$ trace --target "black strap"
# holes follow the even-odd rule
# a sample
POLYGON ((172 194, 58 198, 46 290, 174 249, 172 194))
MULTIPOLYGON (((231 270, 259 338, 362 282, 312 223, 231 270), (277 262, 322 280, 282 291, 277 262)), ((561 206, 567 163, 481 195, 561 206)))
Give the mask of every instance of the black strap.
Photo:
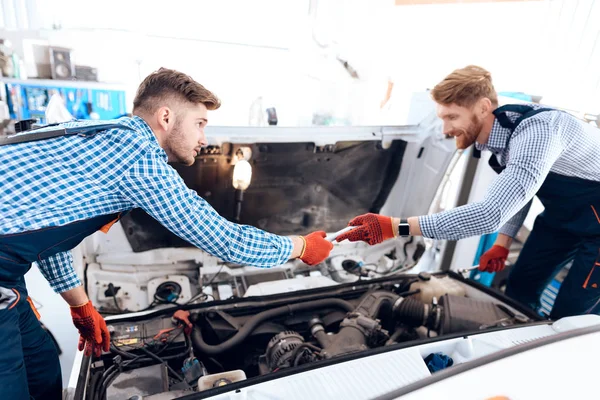
MULTIPOLYGON (((559 111, 551 108, 544 108, 534 109, 532 106, 524 105, 508 104, 510 105, 505 105, 494 110, 493 113, 501 126, 510 130, 510 134, 507 139, 506 146, 507 147, 514 132, 517 127, 522 121, 539 113, 549 111, 559 111), (513 123, 506 114, 506 112, 512 112, 522 114, 513 123)), ((501 166, 497 159, 496 155, 492 154, 488 162, 490 166, 495 172, 500 173, 507 167, 501 166)))
POLYGON ((516 128, 522 121, 539 113, 549 111, 559 111, 554 109, 548 108, 544 108, 534 109, 533 107, 525 105, 520 105, 511 104, 500 107, 493 111, 493 113, 501 126, 507 129, 510 129, 512 134, 516 128), (514 121, 516 122, 511 121, 506 114, 506 112, 512 112, 517 113, 522 115, 514 121))
POLYGON ((0 146, 8 145, 12 144, 23 143, 33 141, 48 139, 67 135, 67 131, 63 127, 55 130, 47 131, 36 133, 29 133, 13 135, 4 138, 0 138, 0 146))
MULTIPOLYGON (((74 135, 82 135, 93 134, 115 128, 122 129, 133 130, 132 128, 119 124, 102 124, 98 125, 92 125, 66 128, 62 127, 49 131, 35 132, 35 130, 29 131, 28 132, 9 136, 4 138, 0 138, 0 146, 8 145, 12 144, 23 143, 54 138, 58 137, 74 135)), ((46 128, 47 126, 38 129, 46 128)))

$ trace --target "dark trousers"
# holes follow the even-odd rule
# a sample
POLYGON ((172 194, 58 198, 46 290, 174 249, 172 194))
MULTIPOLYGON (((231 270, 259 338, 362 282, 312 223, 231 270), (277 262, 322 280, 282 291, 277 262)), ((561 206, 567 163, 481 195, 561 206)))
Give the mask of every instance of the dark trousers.
POLYGON ((535 309, 539 306, 540 297, 543 290, 548 285, 559 270, 573 260, 573 263, 566 278, 561 286, 550 317, 556 319, 567 316, 578 315, 590 313, 600 314, 600 237, 591 235, 575 235, 560 229, 540 215, 536 220, 532 231, 524 246, 516 263, 509 276, 506 293, 510 297, 535 309))
POLYGON ((62 398, 62 383, 61 370, 57 350, 49 335, 42 327, 27 300, 27 292, 24 285, 14 288, 0 287, 0 362, 0 398, 14 400, 45 399, 52 400, 62 398))

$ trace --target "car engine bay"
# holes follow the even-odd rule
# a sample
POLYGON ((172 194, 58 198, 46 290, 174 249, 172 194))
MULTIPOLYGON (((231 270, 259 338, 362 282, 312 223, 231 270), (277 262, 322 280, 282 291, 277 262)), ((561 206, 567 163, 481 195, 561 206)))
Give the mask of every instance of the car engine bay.
POLYGON ((151 398, 161 393, 170 393, 171 397, 200 392, 208 394, 213 390, 239 381, 259 379, 280 373, 318 366, 340 357, 367 356, 372 351, 431 340, 436 337, 457 335, 525 324, 538 319, 499 294, 488 294, 485 289, 463 279, 457 274, 431 274, 423 272, 417 275, 398 275, 379 279, 365 280, 296 292, 222 300, 206 300, 200 304, 164 309, 150 314, 113 317, 107 320, 112 342, 110 351, 90 363, 84 399, 151 398))

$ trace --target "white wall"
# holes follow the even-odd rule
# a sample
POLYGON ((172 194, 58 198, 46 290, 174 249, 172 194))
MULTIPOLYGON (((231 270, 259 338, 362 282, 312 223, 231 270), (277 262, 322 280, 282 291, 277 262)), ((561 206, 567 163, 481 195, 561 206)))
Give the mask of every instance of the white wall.
MULTIPOLYGON (((211 123, 222 125, 247 125, 250 103, 259 96, 277 106, 281 125, 308 125, 315 111, 330 112, 355 124, 402 123, 401 110, 405 110, 412 92, 430 88, 452 70, 470 64, 480 64, 492 72, 497 89, 501 91, 521 91, 544 96, 544 103, 595 113, 600 112, 600 46, 597 41, 600 30, 600 0, 559 0, 404 6, 394 6, 392 0, 259 0, 250 2, 242 0, 173 0, 169 2, 132 0, 128 1, 2 0, 4 28, 27 26, 34 30, 28 34, 47 39, 50 44, 71 47, 77 63, 97 66, 102 81, 126 83, 130 103, 141 78, 161 66, 176 68, 189 74, 222 97, 223 108, 211 116, 211 123), (388 74, 396 80, 394 106, 387 114, 379 112, 378 105, 383 96, 388 74), (353 82, 335 59, 335 54, 347 60, 359 71, 361 82, 353 82), (312 41, 313 36, 324 48, 312 41)), ((0 36, 12 33, 3 30, 0 36)))
POLYGON ((335 31, 343 53, 356 57, 358 64, 369 60, 369 65, 360 65, 370 72, 369 77, 374 84, 379 84, 381 98, 385 90, 380 80, 389 74, 395 82, 396 102, 404 109, 412 92, 431 88, 453 69, 472 64, 480 65, 491 71, 497 91, 519 91, 543 96, 543 103, 583 112, 600 113, 600 0, 561 0, 401 6, 393 6, 393 1, 377 0, 370 2, 359 0, 339 0, 333 2, 344 6, 341 14, 339 8, 331 6, 325 20, 336 20, 335 31))

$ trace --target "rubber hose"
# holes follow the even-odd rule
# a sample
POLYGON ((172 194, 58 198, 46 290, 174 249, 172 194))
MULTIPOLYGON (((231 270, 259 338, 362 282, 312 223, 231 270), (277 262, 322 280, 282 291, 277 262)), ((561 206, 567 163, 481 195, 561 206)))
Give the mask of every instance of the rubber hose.
POLYGON ((199 327, 194 327, 192 334, 192 341, 195 348, 208 355, 215 355, 231 349, 240 344, 254 331, 258 325, 267 320, 286 314, 304 311, 310 309, 329 307, 338 307, 344 309, 349 312, 354 310, 354 306, 348 302, 340 299, 322 299, 278 307, 270 310, 264 311, 251 317, 237 333, 229 339, 217 345, 210 345, 205 342, 203 338, 199 327))
POLYGON ((399 296, 394 293, 389 291, 379 290, 380 291, 371 292, 364 295, 361 299, 359 305, 355 308, 354 312, 359 313, 370 318, 377 319, 383 309, 390 311, 394 303, 398 300, 399 296))
POLYGON ((401 323, 412 327, 416 327, 420 326, 424 324, 425 316, 425 304, 418 300, 410 298, 404 298, 396 308, 395 311, 395 315, 401 323))

